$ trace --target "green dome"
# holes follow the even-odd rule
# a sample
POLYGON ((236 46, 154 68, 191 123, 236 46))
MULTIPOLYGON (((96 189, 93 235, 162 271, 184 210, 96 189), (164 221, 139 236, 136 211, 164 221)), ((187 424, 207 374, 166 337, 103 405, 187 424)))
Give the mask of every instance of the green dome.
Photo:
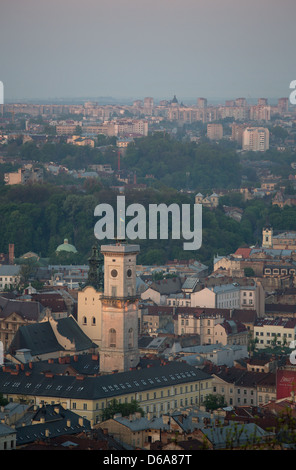
POLYGON ((56 252, 60 252, 64 251, 70 253, 77 253, 75 246, 68 243, 68 239, 65 239, 63 244, 59 245, 56 250, 56 252))

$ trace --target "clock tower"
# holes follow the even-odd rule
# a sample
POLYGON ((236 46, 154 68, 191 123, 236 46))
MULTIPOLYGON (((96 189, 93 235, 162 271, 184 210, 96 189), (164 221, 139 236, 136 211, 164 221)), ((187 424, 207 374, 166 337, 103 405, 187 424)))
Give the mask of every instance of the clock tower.
POLYGON ((100 372, 105 373, 110 373, 115 370, 120 372, 129 370, 129 368, 137 366, 139 362, 138 337, 138 299, 136 295, 136 258, 139 251, 139 245, 129 245, 123 242, 112 245, 105 245, 101 246, 101 252, 104 257, 104 292, 101 298, 102 306, 102 340, 100 352, 100 372))

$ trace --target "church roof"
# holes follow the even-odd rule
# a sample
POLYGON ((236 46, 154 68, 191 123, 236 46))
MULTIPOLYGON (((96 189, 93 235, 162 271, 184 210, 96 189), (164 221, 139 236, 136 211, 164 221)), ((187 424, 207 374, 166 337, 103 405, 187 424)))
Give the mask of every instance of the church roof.
MULTIPOLYGON (((42 355, 59 351, 65 351, 66 349, 58 342, 50 321, 45 321, 37 323, 21 326, 18 330, 10 346, 9 351, 13 355, 18 349, 29 349, 32 356, 42 355)), ((59 336, 66 339, 75 345, 75 351, 80 351, 87 350, 93 347, 93 342, 86 336, 77 323, 72 316, 57 320, 56 326, 59 336)))
POLYGON ((74 245, 70 244, 69 245, 68 239, 65 239, 63 244, 62 244, 57 247, 56 252, 60 252, 63 251, 68 252, 77 253, 77 251, 74 245))

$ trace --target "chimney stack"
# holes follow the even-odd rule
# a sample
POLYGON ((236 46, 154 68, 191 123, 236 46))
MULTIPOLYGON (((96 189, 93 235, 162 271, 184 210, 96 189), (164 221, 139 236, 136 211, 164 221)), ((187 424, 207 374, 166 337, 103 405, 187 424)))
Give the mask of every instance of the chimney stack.
POLYGON ((14 244, 9 244, 9 263, 11 266, 14 262, 14 244))

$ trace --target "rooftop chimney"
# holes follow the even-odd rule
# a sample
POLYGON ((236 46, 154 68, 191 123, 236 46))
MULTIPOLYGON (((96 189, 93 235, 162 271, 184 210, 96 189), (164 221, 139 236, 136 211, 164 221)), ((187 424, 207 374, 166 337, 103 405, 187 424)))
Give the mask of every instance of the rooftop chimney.
POLYGON ((9 244, 9 263, 10 265, 14 263, 14 244, 9 244))

